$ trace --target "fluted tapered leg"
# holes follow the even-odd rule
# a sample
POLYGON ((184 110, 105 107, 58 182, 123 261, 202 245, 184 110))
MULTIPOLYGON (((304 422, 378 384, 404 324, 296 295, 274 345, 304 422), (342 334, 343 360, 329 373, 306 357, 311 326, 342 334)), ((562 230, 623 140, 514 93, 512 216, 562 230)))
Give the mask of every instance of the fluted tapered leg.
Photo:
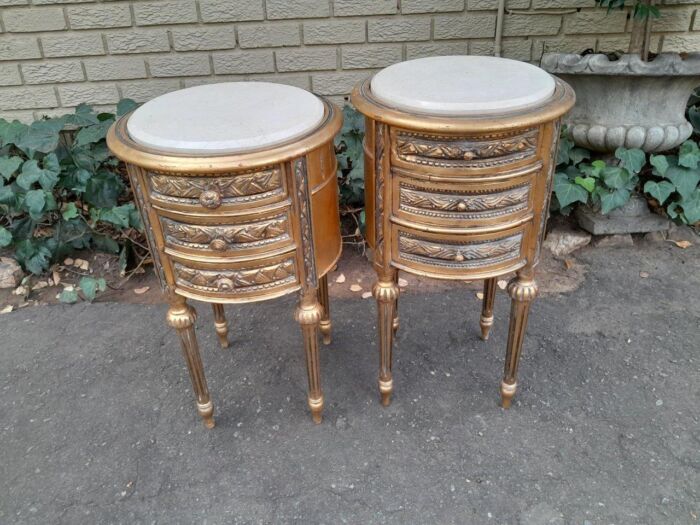
POLYGON ((171 299, 170 307, 166 318, 169 325, 175 329, 180 339, 183 353, 188 369, 195 397, 198 412, 203 419, 204 425, 208 428, 213 428, 215 424, 213 416, 213 405, 211 401, 204 372, 195 332, 196 310, 187 304, 184 297, 174 295, 171 299))
POLYGON ((215 322, 215 327, 221 348, 226 348, 229 346, 228 335, 228 325, 225 317, 224 306, 220 304, 213 303, 212 306, 215 322))
POLYGON ((482 310, 480 319, 481 337, 485 342, 489 337, 489 333, 494 321, 494 304, 497 282, 495 277, 484 281, 482 310))
POLYGON ((382 404, 387 407, 390 403, 393 390, 392 365, 392 353, 395 313, 399 291, 396 282, 396 269, 388 272, 378 270, 378 280, 373 288, 373 295, 377 301, 378 313, 379 347, 380 356, 379 387, 382 404))
POLYGON ((319 279, 318 299, 323 310, 319 326, 320 331, 323 339, 323 343, 327 345, 331 343, 331 331, 332 327, 330 317, 329 299, 328 290, 328 279, 327 275, 325 275, 319 279))
POLYGON ((534 278, 534 268, 526 267, 517 272, 517 276, 510 281, 507 288, 511 299, 511 306, 509 330, 504 371, 500 389, 501 390, 502 406, 506 408, 510 407, 511 401, 515 394, 517 386, 517 371, 524 338, 526 330, 529 310, 532 300, 537 296, 538 288, 534 278))
POLYGON ((308 377, 308 404, 310 408, 313 420, 317 424, 321 422, 324 401, 321 388, 320 375, 319 348, 318 341, 319 337, 319 324, 322 317, 322 308, 318 300, 316 288, 306 288, 302 293, 299 306, 296 311, 296 319, 301 325, 308 377))
POLYGON ((392 323, 393 333, 394 337, 398 331, 400 325, 399 320, 398 305, 398 301, 400 294, 400 289, 398 286, 399 273, 398 270, 394 272, 394 282, 397 286, 397 297, 394 303, 394 315, 392 323))

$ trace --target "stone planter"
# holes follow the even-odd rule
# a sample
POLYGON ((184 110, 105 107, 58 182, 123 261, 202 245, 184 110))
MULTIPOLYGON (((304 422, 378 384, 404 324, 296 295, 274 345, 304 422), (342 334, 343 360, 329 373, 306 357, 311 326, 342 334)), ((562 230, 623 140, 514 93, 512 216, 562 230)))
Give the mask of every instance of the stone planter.
POLYGON ((611 61, 605 54, 594 54, 582 56, 577 54, 550 53, 543 56, 541 64, 543 69, 560 77, 573 87, 577 95, 576 105, 564 119, 570 136, 578 146, 597 151, 610 152, 621 146, 629 148, 640 148, 647 152, 667 151, 679 145, 692 134, 692 127, 685 117, 686 104, 694 88, 700 84, 700 52, 682 56, 676 53, 662 53, 650 62, 644 62, 636 55, 623 55, 619 60, 611 61))
POLYGON ((604 235, 638 233, 643 233, 669 230, 671 224, 669 220, 650 212, 646 199, 638 193, 633 193, 629 201, 623 206, 612 211, 605 216, 599 211, 586 206, 576 207, 575 216, 580 227, 594 235, 604 235))

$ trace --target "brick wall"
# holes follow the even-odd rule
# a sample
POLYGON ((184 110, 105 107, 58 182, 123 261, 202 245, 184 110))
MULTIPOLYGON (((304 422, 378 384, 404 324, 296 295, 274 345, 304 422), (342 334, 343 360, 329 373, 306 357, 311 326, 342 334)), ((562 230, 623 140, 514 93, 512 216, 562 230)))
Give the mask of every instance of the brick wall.
MULTIPOLYGON (((108 109, 125 96, 141 102, 174 89, 206 83, 247 79, 278 81, 306 88, 340 102, 354 84, 372 71, 402 60, 441 54, 493 54, 496 0, 141 0, 124 1, 58 0, 0 0, 0 117, 25 120, 67 112, 81 102, 108 109)), ((507 0, 503 45, 504 56, 537 63, 543 51, 580 51, 587 48, 609 50, 626 48, 630 23, 625 13, 616 11, 606 16, 605 10, 594 8, 594 0, 507 0)), ((700 50, 700 1, 666 0, 662 19, 655 24, 653 50, 700 50)))

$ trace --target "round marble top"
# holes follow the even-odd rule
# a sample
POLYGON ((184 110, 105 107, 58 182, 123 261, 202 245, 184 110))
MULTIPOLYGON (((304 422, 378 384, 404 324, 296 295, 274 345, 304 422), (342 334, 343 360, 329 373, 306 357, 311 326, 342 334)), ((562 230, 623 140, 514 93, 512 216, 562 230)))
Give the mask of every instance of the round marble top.
POLYGON ((307 91, 293 86, 263 82, 233 82, 199 86, 175 91, 158 97, 142 105, 129 118, 126 129, 133 140, 143 145, 165 151, 181 153, 209 153, 214 154, 233 153, 273 146, 301 136, 314 129, 324 118, 324 105, 320 99, 307 91))
POLYGON ((376 74, 371 81, 371 92, 376 99, 392 107, 405 111, 444 116, 464 116, 482 114, 506 113, 542 102, 554 94, 555 84, 553 77, 543 70, 531 64, 514 60, 495 57, 475 56, 443 56, 418 59, 394 64, 376 74))

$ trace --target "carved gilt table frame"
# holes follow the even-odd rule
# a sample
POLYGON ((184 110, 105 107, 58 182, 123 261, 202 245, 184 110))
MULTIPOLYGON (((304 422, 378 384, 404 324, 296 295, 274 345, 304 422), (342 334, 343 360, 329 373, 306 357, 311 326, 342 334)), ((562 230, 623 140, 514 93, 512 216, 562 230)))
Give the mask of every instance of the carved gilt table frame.
POLYGON ((398 327, 398 270, 429 277, 464 281, 484 280, 484 296, 480 321, 482 338, 487 340, 492 322, 497 277, 516 271, 507 288, 512 301, 505 367, 500 389, 503 407, 509 407, 516 390, 516 376, 530 305, 538 290, 534 276, 546 223, 558 142, 561 116, 574 105, 574 90, 557 78, 554 94, 544 103, 502 115, 451 117, 413 114, 390 107, 373 97, 368 79, 356 86, 351 95, 352 104, 365 116, 365 187, 367 238, 374 251, 374 265, 378 278, 372 292, 377 301, 380 357, 379 386, 382 404, 389 405, 393 389, 392 364, 392 342, 398 327))
POLYGON ((222 346, 228 346, 228 331, 223 305, 270 299, 300 291, 300 299, 295 318, 301 325, 309 384, 308 401, 314 422, 320 422, 324 402, 320 382, 318 336, 320 331, 326 344, 330 343, 331 331, 326 274, 333 268, 341 252, 335 154, 333 140, 341 127, 342 115, 333 104, 324 101, 324 119, 314 130, 300 138, 267 149, 220 155, 180 154, 158 151, 135 142, 127 132, 128 114, 109 129, 107 140, 110 150, 126 164, 137 204, 142 217, 157 274, 170 304, 166 320, 178 333, 195 395, 197 409, 208 429, 214 426, 213 407, 205 377, 194 328, 196 313, 187 298, 212 303, 216 331, 222 346))

